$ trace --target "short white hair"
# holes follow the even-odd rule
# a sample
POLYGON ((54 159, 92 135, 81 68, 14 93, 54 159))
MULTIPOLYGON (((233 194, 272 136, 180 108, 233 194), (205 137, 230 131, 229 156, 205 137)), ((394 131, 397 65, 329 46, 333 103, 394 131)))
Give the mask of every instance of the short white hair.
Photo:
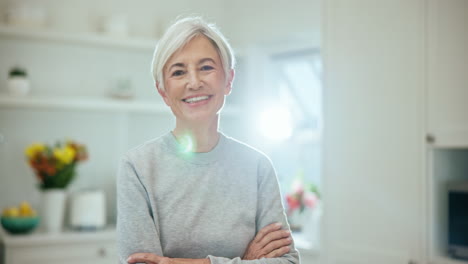
POLYGON ((197 36, 203 35, 209 39, 218 52, 223 66, 226 78, 229 76, 229 71, 235 68, 235 59, 233 51, 227 40, 224 36, 214 24, 208 23, 200 17, 187 17, 178 20, 168 28, 158 43, 155 49, 152 62, 152 72, 154 80, 158 85, 158 89, 165 90, 164 83, 164 75, 163 70, 165 65, 171 56, 177 51, 185 46, 192 39, 197 36))

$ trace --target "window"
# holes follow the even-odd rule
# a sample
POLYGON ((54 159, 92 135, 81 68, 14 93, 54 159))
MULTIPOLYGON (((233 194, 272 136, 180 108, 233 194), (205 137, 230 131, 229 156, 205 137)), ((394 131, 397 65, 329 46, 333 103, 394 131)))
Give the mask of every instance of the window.
POLYGON ((319 224, 321 209, 320 197, 322 168, 321 163, 322 131, 323 118, 322 109, 321 61, 319 50, 305 49, 291 52, 277 53, 269 56, 265 63, 267 71, 265 85, 267 89, 263 97, 264 114, 260 118, 258 124, 264 137, 270 140, 267 146, 263 147, 272 160, 277 171, 291 227, 296 231, 296 243, 303 248, 317 248, 319 241, 319 224), (306 192, 301 194, 301 189, 306 192))

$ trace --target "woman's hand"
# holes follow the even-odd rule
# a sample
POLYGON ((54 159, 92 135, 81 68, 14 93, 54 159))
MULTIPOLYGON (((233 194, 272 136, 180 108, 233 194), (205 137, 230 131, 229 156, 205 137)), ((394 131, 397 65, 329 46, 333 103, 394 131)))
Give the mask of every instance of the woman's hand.
POLYGON ((156 264, 171 264, 170 258, 158 256, 158 255, 151 253, 135 253, 131 255, 130 255, 128 259, 127 260, 128 263, 137 263, 156 264))
POLYGON ((127 260, 128 263, 135 263, 158 264, 210 264, 210 260, 207 258, 201 259, 197 259, 175 258, 171 258, 159 256, 155 254, 151 253, 135 253, 131 255, 130 255, 128 259, 127 260))
POLYGON ((254 239, 250 242, 242 259, 247 260, 251 260, 263 258, 272 258, 279 257, 285 254, 290 250, 289 246, 292 242, 291 233, 287 230, 281 230, 282 225, 279 223, 275 223, 267 226, 261 229, 257 234, 254 239))

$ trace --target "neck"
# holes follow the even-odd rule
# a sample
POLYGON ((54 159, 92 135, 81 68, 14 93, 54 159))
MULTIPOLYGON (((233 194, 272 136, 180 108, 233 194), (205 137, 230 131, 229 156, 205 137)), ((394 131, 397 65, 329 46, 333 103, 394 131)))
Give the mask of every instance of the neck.
POLYGON ((191 152, 208 152, 212 150, 217 144, 219 139, 218 124, 218 117, 213 122, 201 124, 187 124, 178 120, 176 122, 176 128, 172 131, 178 142, 182 144, 188 144, 191 152), (189 143, 186 142, 189 141, 189 143))

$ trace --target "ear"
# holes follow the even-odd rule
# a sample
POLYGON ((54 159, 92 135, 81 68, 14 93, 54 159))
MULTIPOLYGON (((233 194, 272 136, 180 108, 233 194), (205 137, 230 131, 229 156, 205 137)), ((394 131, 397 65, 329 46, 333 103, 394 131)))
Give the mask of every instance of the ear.
POLYGON ((228 74, 227 79, 227 83, 225 89, 225 95, 229 95, 230 94, 232 90, 232 85, 234 80, 235 74, 235 73, 234 69, 231 69, 228 74))
POLYGON ((159 91, 159 86, 160 86, 158 81, 156 81, 155 84, 156 89, 159 91))
POLYGON ((159 84, 159 82, 156 82, 156 88, 158 92, 163 99, 166 104, 166 105, 170 106, 168 98, 166 92, 164 90, 160 89, 159 84))

